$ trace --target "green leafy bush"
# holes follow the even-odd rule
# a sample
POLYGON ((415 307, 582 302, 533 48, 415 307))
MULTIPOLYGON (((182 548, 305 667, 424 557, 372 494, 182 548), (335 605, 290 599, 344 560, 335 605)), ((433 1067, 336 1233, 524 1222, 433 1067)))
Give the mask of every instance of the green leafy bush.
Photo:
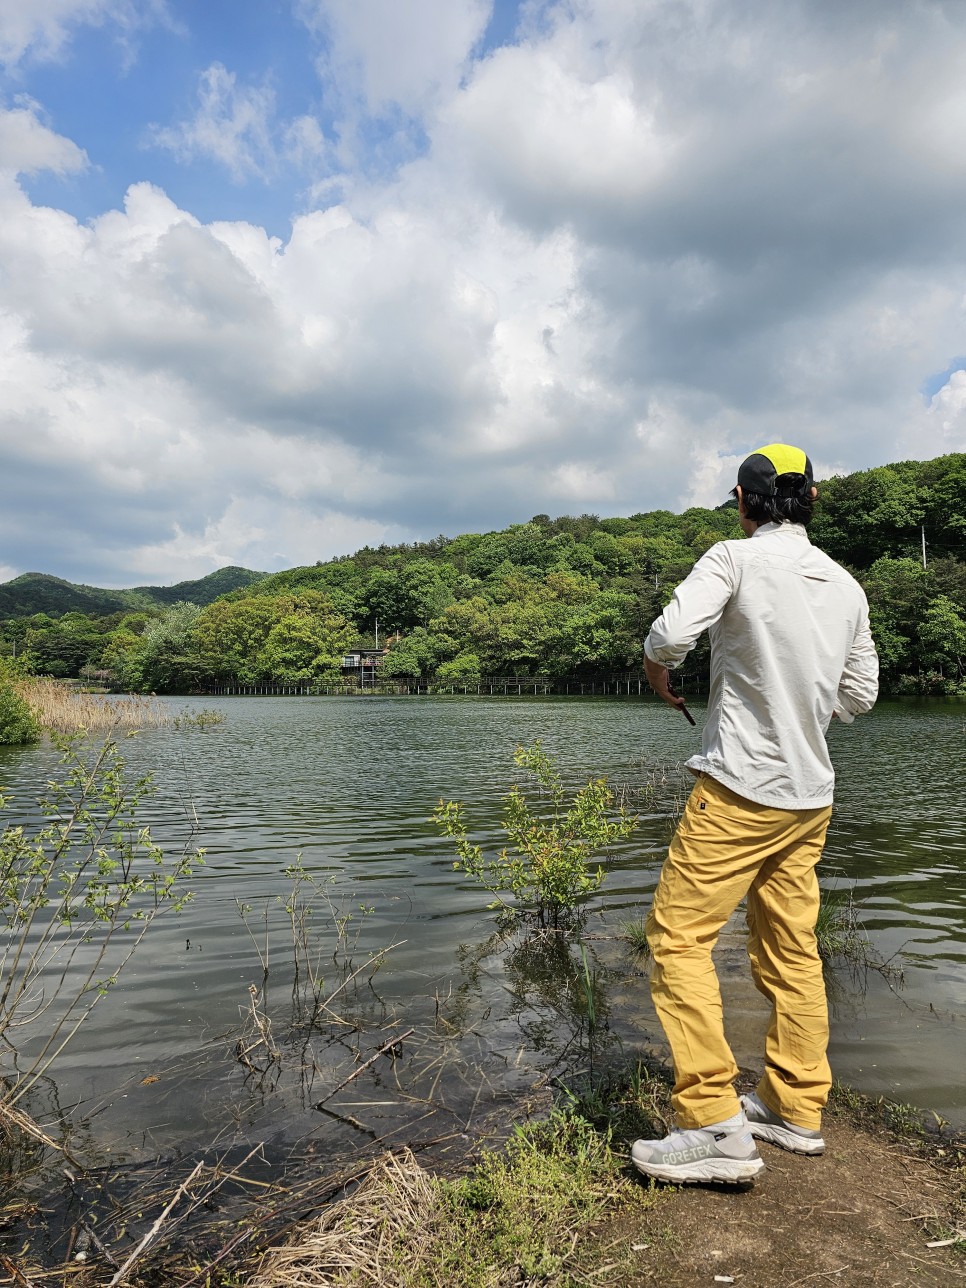
MULTIPOLYGON (((192 897, 183 885, 203 852, 186 849, 170 858, 162 852, 138 817, 142 800, 154 789, 150 777, 131 779, 116 745, 110 740, 97 744, 76 736, 58 740, 62 750, 61 772, 47 784, 47 794, 39 803, 42 819, 30 826, 8 821, 0 831, 0 1114, 6 1113, 49 1069, 101 998, 106 995, 156 919, 168 908, 179 910, 192 897)), ((0 816, 9 809, 9 801, 0 792, 0 816)))
POLYGON ((23 745, 37 740, 39 736, 39 726, 29 706, 19 695, 9 681, 0 676, 0 745, 23 745))
POLYGON ((549 806, 542 812, 535 811, 523 790, 515 784, 503 800, 503 828, 511 842, 494 859, 486 859, 481 848, 469 840, 461 802, 441 801, 432 818, 442 834, 454 840, 458 857, 453 867, 467 872, 498 897, 493 905, 512 915, 521 910, 534 914, 541 925, 557 926, 577 909, 580 900, 598 888, 603 880, 604 868, 588 866, 596 855, 631 835, 639 820, 617 804, 605 778, 593 779, 567 800, 561 776, 538 742, 515 750, 514 762, 529 774, 549 806), (503 895, 510 894, 516 903, 508 903, 503 895))

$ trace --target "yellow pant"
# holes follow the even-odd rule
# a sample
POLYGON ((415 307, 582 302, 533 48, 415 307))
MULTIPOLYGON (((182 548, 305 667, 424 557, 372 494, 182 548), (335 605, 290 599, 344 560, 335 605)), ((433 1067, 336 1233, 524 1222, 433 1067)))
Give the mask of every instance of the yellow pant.
POLYGON ((832 809, 782 810, 750 802, 703 774, 692 791, 669 850, 647 921, 647 937, 652 952, 651 993, 671 1048, 676 1076, 672 1100, 678 1127, 696 1128, 728 1118, 741 1107, 732 1083, 739 1071, 725 1037, 720 989, 711 954, 720 932, 743 897, 747 895, 748 949, 755 984, 773 1006, 765 1047, 766 1067, 757 1092, 765 1104, 792 1124, 817 1130, 832 1081, 827 1060, 828 1016, 822 968, 814 933, 820 897, 814 868, 820 858, 832 809))

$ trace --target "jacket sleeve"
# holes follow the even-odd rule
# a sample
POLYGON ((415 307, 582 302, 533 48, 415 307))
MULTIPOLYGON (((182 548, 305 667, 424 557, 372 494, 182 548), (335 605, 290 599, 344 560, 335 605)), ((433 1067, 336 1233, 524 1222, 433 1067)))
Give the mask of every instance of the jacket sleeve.
POLYGON ((863 601, 863 610, 849 655, 839 683, 834 713, 845 723, 851 723, 856 715, 866 713, 872 708, 878 694, 878 678, 879 666, 877 654, 870 630, 867 604, 863 601))
POLYGON ((670 668, 677 667, 695 645, 700 635, 718 620, 736 587, 737 576, 733 561, 725 542, 720 542, 708 550, 697 562, 689 575, 676 589, 671 602, 652 624, 644 645, 644 652, 652 661, 670 668))

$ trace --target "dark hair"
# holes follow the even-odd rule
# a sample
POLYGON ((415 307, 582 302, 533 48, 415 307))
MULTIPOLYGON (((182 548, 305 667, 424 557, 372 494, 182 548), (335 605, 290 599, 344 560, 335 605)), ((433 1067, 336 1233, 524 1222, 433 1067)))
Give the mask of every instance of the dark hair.
MULTIPOLYGON (((804 491, 783 492, 781 488, 773 497, 750 491, 742 491, 742 498, 745 515, 749 520, 758 524, 791 522, 808 526, 813 516, 815 502, 808 489, 804 491)), ((730 494, 737 499, 737 487, 730 494)))

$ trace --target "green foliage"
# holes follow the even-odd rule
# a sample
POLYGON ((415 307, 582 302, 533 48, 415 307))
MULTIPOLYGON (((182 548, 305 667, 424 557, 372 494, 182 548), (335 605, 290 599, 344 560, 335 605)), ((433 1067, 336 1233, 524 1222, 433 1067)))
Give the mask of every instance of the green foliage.
POLYGON ((330 600, 318 590, 304 590, 297 594, 269 595, 255 594, 243 598, 220 600, 201 611, 192 633, 202 675, 219 682, 234 681, 245 685, 271 680, 291 684, 317 682, 335 675, 353 634, 351 624, 333 608, 330 600))
POLYGON ((139 663, 141 691, 164 693, 183 691, 197 686, 200 671, 200 666, 195 645, 195 631, 201 611, 198 606, 188 602, 179 602, 166 609, 160 616, 147 624, 142 637, 139 663))
POLYGON ((39 725, 27 703, 20 697, 4 667, 0 664, 0 745, 22 745, 36 741, 40 734, 39 725))
POLYGON ((96 619, 77 612, 68 612, 55 621, 40 613, 29 620, 23 644, 30 654, 35 672, 59 678, 79 675, 82 668, 98 658, 103 649, 107 632, 112 624, 111 619, 96 619))
POLYGON ((504 1276, 512 1267, 515 1282, 558 1282, 575 1248, 571 1230, 592 1220, 604 1208, 620 1170, 620 1160, 611 1152, 609 1136, 597 1133, 583 1116, 556 1110, 547 1121, 517 1126, 503 1152, 487 1152, 469 1175, 454 1182, 440 1182, 454 1233, 447 1260, 453 1282, 486 1284, 507 1281, 504 1276))
POLYGON ((813 524, 817 541, 835 558, 859 567, 867 567, 880 555, 901 556, 914 550, 919 527, 924 517, 923 500, 913 471, 905 465, 880 467, 827 481, 819 487, 820 505, 813 524))
POLYGON ((339 679, 341 658, 350 641, 351 627, 345 620, 324 609, 319 613, 295 612, 287 615, 272 626, 255 661, 260 677, 285 684, 309 684, 339 679))
POLYGON ((120 626, 109 637, 100 659, 101 668, 108 672, 111 686, 115 691, 132 693, 141 691, 144 684, 145 641, 143 635, 120 626))
MULTIPOLYGON (((5 931, 0 959, 0 1070, 6 1059, 10 1063, 0 1080, 4 1104, 14 1104, 44 1074, 113 984, 159 914, 168 908, 179 910, 191 897, 182 884, 201 857, 200 850, 167 859, 138 818, 139 806, 152 789, 150 778, 130 779, 116 744, 108 741, 97 747, 76 737, 61 740, 61 772, 39 804, 43 822, 32 828, 9 822, 0 834, 0 923, 5 931), (18 1053, 28 1037, 30 1050, 21 1057, 18 1053)), ((0 811, 9 805, 0 795, 0 811)))
POLYGON ((453 866, 471 875, 496 897, 495 905, 511 915, 522 910, 535 916, 541 925, 558 926, 576 913, 581 900, 600 886, 604 876, 603 867, 589 868, 592 858, 630 836, 639 821, 616 802, 605 778, 592 779, 568 800, 560 774, 538 742, 528 747, 518 747, 513 755, 516 765, 525 770, 541 793, 545 806, 544 811, 534 811, 524 791, 515 784, 504 798, 502 826, 510 842, 494 859, 487 859, 481 847, 470 841, 461 802, 441 801, 432 818, 441 833, 454 841, 458 857, 453 866), (503 895, 511 895, 515 903, 509 905, 503 895))
POLYGON ((482 671, 480 660, 473 652, 462 652, 456 657, 440 665, 437 672, 438 677, 441 681, 455 683, 476 683, 480 678, 482 671))
MULTIPOLYGON (((381 641, 397 635, 383 667, 384 678, 465 683, 476 676, 531 675, 558 678, 639 669, 646 631, 698 559, 715 541, 741 537, 736 511, 730 503, 715 510, 694 507, 679 515, 664 510, 618 517, 540 515, 499 532, 471 533, 413 544, 362 548, 353 555, 265 576, 233 568, 178 587, 104 592, 30 575, 0 587, 0 625, 0 655, 30 650, 38 670, 57 676, 79 675, 84 667, 106 669, 116 689, 185 692, 208 683, 323 683, 334 677, 343 647, 373 646, 377 619, 381 641), (175 598, 204 606, 197 622, 180 641, 170 639, 172 623, 158 606, 175 598)), ((819 502, 809 535, 817 545, 854 570, 868 593, 885 691, 958 692, 964 682, 959 620, 966 620, 966 453, 923 462, 903 462, 819 482, 819 502), (927 568, 922 568, 922 524, 927 541, 927 568)), ((687 659, 684 683, 707 676, 708 647, 704 638, 687 659)))
POLYGON ((422 627, 417 627, 398 643, 393 642, 382 664, 381 675, 388 680, 399 679, 415 679, 436 669, 438 653, 428 631, 422 627))
POLYGON ((203 607, 228 593, 255 585, 263 580, 266 574, 236 566, 226 566, 199 579, 185 581, 167 587, 149 586, 135 587, 132 591, 120 593, 145 597, 154 604, 166 606, 188 601, 203 607))
POLYGON ((923 662, 942 670, 945 666, 953 670, 953 678, 961 679, 966 669, 966 612, 945 595, 938 595, 929 604, 919 629, 919 640, 923 662))

